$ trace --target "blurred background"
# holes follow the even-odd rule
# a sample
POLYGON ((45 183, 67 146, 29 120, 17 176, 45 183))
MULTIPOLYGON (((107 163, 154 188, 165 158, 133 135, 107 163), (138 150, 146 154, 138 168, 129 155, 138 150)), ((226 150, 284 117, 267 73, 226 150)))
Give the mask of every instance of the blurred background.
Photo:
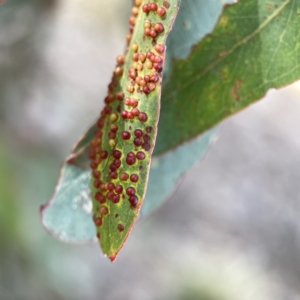
POLYGON ((56 183, 60 165, 76 141, 96 118, 101 108, 117 55, 123 52, 131 1, 117 0, 7 0, 0 8, 0 300, 58 300, 62 299, 157 300, 296 300, 300 299, 300 107, 300 84, 295 84, 277 91, 269 91, 265 99, 224 122, 219 135, 205 159, 193 168, 172 198, 153 214, 136 225, 116 262, 112 264, 102 256, 97 243, 78 246, 64 244, 49 236, 42 228, 39 218, 39 206, 48 200, 56 183))

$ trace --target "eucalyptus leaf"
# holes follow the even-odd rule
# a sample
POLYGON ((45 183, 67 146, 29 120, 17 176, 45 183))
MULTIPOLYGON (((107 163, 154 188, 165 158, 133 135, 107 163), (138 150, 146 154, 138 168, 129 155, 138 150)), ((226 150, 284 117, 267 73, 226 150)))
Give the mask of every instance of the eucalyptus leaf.
MULTIPOLYGON (((279 88, 300 79, 299 40, 299 15, 300 3, 296 0, 246 0, 233 5, 226 6, 214 30, 201 41, 193 46, 190 54, 186 57, 187 49, 183 48, 185 58, 173 59, 171 72, 164 84, 162 95, 162 103, 158 134, 155 150, 156 154, 169 150, 181 143, 187 141, 215 125, 224 119, 263 97, 269 88, 279 88)), ((185 36, 198 30, 195 22, 190 21, 192 28, 185 36)), ((182 1, 181 11, 184 5, 193 4, 192 0, 182 1)))

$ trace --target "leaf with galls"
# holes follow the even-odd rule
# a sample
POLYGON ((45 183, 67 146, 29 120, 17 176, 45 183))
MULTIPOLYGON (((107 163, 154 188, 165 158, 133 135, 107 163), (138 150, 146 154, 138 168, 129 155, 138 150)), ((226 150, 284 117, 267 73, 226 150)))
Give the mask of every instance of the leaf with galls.
POLYGON ((92 170, 91 191, 93 203, 93 218, 96 228, 99 241, 103 251, 113 262, 127 237, 140 210, 145 194, 150 166, 151 157, 155 142, 160 108, 160 98, 163 66, 165 57, 165 42, 178 10, 178 0, 148 2, 149 1, 136 1, 129 19, 130 33, 126 38, 128 42, 128 49, 125 56, 117 56, 117 65, 113 75, 112 80, 108 87, 108 94, 105 100, 105 104, 97 123, 97 129, 91 142, 89 151, 90 165, 92 170))

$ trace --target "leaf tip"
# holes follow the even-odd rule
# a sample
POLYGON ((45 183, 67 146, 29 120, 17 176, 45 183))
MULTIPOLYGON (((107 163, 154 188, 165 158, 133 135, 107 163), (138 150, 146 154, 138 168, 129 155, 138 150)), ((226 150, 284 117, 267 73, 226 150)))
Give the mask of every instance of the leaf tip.
POLYGON ((114 262, 116 260, 117 256, 116 254, 113 254, 109 256, 109 259, 112 261, 110 262, 114 262))

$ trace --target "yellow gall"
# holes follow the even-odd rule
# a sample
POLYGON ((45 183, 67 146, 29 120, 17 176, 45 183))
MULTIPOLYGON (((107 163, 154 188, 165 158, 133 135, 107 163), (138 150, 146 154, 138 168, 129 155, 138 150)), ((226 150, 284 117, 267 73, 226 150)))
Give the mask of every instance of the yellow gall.
POLYGON ((143 87, 147 85, 146 84, 145 80, 141 79, 139 83, 139 85, 143 87))
POLYGON ((131 11, 133 16, 137 16, 139 11, 138 7, 136 6, 135 5, 132 9, 132 11, 131 11))
POLYGON ((138 50, 138 46, 135 42, 133 45, 132 43, 131 49, 132 51, 137 52, 138 50))
POLYGON ((138 68, 138 63, 136 62, 134 62, 132 66, 133 69, 137 70, 138 68))
POLYGON ((110 121, 115 122, 118 118, 117 114, 113 113, 110 115, 110 121))
POLYGON ((144 29, 148 28, 149 30, 151 28, 151 24, 150 21, 145 21, 144 24, 144 29))
POLYGON ((143 0, 135 0, 135 2, 134 0, 135 6, 139 7, 142 3, 143 0))
POLYGON ((146 66, 148 69, 152 69, 153 65, 151 61, 147 61, 146 64, 146 66))
POLYGON ((110 139, 109 142, 110 147, 112 147, 112 148, 116 146, 116 143, 114 139, 110 139))
POLYGON ((134 87, 132 85, 128 85, 126 88, 126 89, 129 93, 133 93, 134 91, 134 87))
POLYGON ((140 71, 144 70, 143 69, 143 65, 142 64, 138 64, 137 66, 137 70, 140 71))
POLYGON ((140 85, 140 81, 143 79, 139 76, 135 79, 135 82, 139 85, 140 85))

